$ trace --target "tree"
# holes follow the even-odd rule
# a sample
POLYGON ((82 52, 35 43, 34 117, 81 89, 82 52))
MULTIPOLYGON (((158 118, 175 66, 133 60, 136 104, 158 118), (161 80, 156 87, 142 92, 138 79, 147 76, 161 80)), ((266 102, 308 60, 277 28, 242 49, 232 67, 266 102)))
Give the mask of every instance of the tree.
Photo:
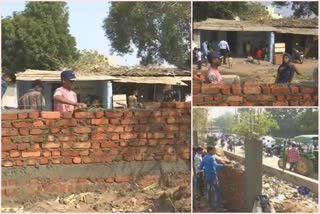
POLYGON ((229 112, 223 115, 222 115, 214 120, 215 127, 216 126, 220 128, 222 132, 227 133, 232 131, 232 125, 233 125, 235 121, 235 116, 231 113, 229 112))
POLYGON ((228 19, 233 20, 237 16, 242 20, 249 20, 266 19, 270 19, 271 17, 266 9, 266 7, 259 3, 249 2, 222 2, 224 3, 218 2, 193 2, 193 17, 194 21, 200 21, 208 19, 206 18, 228 19))
POLYGON ((69 33, 68 17, 69 17, 67 8, 65 2, 27 2, 24 10, 20 13, 14 13, 12 17, 8 17, 2 18, 2 65, 8 69, 14 71, 22 71, 29 68, 36 69, 44 69, 51 70, 58 69, 59 61, 68 62, 77 57, 77 52, 75 38, 69 33))
POLYGON ((274 120, 268 112, 262 112, 261 109, 250 109, 250 111, 243 111, 239 113, 238 121, 232 126, 232 130, 233 132, 239 134, 237 135, 243 136, 249 139, 257 138, 261 136, 263 136, 269 134, 271 129, 274 128, 274 129, 278 129, 279 127, 276 120, 274 120))
POLYGON ((318 1, 301 1, 297 2, 281 1, 276 1, 272 3, 274 5, 281 8, 282 7, 289 7, 291 3, 291 8, 294 12, 293 15, 296 19, 297 18, 309 17, 313 15, 315 16, 318 16, 318 1))
POLYGON ((208 121, 208 109, 204 108, 194 108, 193 111, 193 130, 198 131, 196 132, 202 133, 206 132, 207 125, 208 121))
POLYGON ((111 41, 112 51, 116 52, 120 55, 133 52, 135 46, 138 50, 137 57, 141 58, 141 64, 144 65, 167 62, 183 69, 190 69, 190 41, 191 37, 190 32, 190 18, 191 10, 189 2, 112 2, 112 4, 109 15, 104 21, 103 27, 105 31, 107 38, 111 41))

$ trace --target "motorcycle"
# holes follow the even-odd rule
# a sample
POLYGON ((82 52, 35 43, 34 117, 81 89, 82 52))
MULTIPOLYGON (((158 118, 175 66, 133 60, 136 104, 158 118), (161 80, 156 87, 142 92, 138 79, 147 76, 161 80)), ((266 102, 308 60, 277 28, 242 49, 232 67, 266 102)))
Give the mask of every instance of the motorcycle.
POLYGON ((304 60, 304 54, 303 52, 298 50, 298 49, 293 48, 293 52, 292 57, 293 57, 293 61, 296 61, 300 63, 301 64, 303 64, 304 60))

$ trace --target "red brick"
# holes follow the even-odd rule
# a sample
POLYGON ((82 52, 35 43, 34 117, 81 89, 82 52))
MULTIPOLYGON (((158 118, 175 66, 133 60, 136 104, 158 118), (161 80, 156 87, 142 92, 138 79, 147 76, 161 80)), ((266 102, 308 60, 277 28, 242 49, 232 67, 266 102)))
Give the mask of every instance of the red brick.
POLYGON ((51 162, 53 164, 60 164, 60 159, 55 158, 57 159, 52 159, 51 162))
POLYGON ((152 111, 148 111, 150 110, 146 111, 134 112, 134 116, 139 117, 148 117, 152 115, 152 111))
POLYGON ((22 113, 19 113, 18 115, 18 119, 27 119, 28 117, 28 113, 26 112, 22 113))
POLYGON ((57 150, 53 151, 52 152, 52 156, 60 156, 61 152, 57 150))
MULTIPOLYGON (((21 150, 25 150, 29 148, 30 148, 30 144, 26 143, 21 143, 17 145, 17 149, 21 151, 21 150)), ((2 147, 3 149, 3 146, 2 147)))
POLYGON ((28 114, 28 118, 31 119, 36 119, 40 117, 40 112, 29 112, 28 114))
POLYGON ((129 141, 128 145, 129 143, 129 146, 143 146, 147 144, 147 141, 145 140, 137 140, 133 141, 129 141))
POLYGON ((144 109, 154 109, 161 108, 161 103, 159 102, 144 102, 143 105, 144 109))
POLYGON ((274 94, 278 94, 285 95, 289 94, 289 89, 287 85, 283 85, 279 84, 281 85, 272 85, 271 88, 271 93, 274 94))
POLYGON ((22 157, 39 157, 40 155, 40 151, 22 151, 22 157))
POLYGON ((75 118, 84 119, 89 119, 94 118, 94 113, 92 112, 75 112, 74 115, 75 118))
POLYGON ((288 106, 288 102, 286 101, 276 101, 271 104, 274 106, 288 106))
POLYGON ((68 127, 73 126, 71 127, 77 126, 77 120, 73 118, 69 119, 61 119, 58 121, 57 121, 56 125, 60 127, 62 126, 66 126, 68 127))
POLYGON ((109 111, 105 111, 105 117, 108 118, 119 118, 123 117, 123 112, 117 112, 109 111))
POLYGON ((45 119, 60 119, 60 112, 48 112, 42 111, 41 113, 41 117, 45 119))
POLYGON ((163 158, 163 160, 168 161, 176 161, 176 155, 164 155, 163 158))
POLYGON ((202 96, 197 96, 193 95, 192 97, 193 101, 193 103, 200 103, 204 101, 204 97, 202 96))
POLYGON ((106 178, 103 180, 107 183, 113 183, 114 182, 114 178, 112 177, 107 177, 109 178, 106 178))
POLYGON ((205 102, 209 102, 214 100, 214 96, 210 95, 205 95, 207 96, 203 96, 203 101, 205 102))
POLYGON ((2 113, 2 117, 1 115, 2 120, 14 120, 18 119, 18 114, 6 113, 2 113))
POLYGON ((12 123, 8 121, 2 121, 1 126, 3 128, 13 128, 12 123))
POLYGON ((23 160, 16 160, 15 165, 16 166, 24 166, 24 164, 23 160))
MULTIPOLYGON (((162 111, 162 116, 166 116, 164 117, 169 116, 177 116, 178 114, 178 112, 174 110, 166 110, 162 111)), ((154 117, 152 118, 156 118, 158 117, 154 117)), ((181 109, 180 111, 182 111, 181 109)))
POLYGON ((290 86, 291 95, 292 94, 298 94, 299 92, 299 87, 297 86, 290 86))
POLYGON ((231 86, 229 85, 222 85, 221 88, 221 93, 225 95, 230 95, 231 93, 231 86))
POLYGON ((88 163, 92 163, 92 161, 90 157, 82 157, 82 162, 86 164, 88 163))
POLYGON ((123 133, 125 134, 120 134, 120 139, 130 140, 133 139, 137 139, 137 134, 129 133, 123 133))
POLYGON ((100 143, 98 142, 92 142, 91 144, 91 148, 100 148, 100 143))
POLYGON ((73 163, 73 159, 69 157, 66 157, 63 159, 63 163, 66 164, 72 164, 73 163))
POLYGON ((175 102, 162 102, 161 104, 161 108, 175 108, 176 106, 175 102))
POLYGON ((211 84, 203 84, 201 88, 201 93, 206 94, 216 94, 220 93, 220 87, 219 85, 211 84))
MULTIPOLYGON (((164 117, 151 117, 153 118, 149 118, 148 122, 151 123, 157 124, 160 123, 166 123, 166 121, 164 117)), ((168 114, 167 116, 169 116, 168 114)))
POLYGON ((34 120, 33 122, 33 126, 36 127, 43 127, 44 126, 44 122, 41 120, 34 120))
POLYGON ((267 84, 261 84, 260 87, 263 94, 270 94, 271 92, 270 86, 267 84))
POLYGON ((64 128, 62 129, 61 130, 62 134, 71 134, 72 133, 70 129, 71 128, 64 128))
POLYGON ((283 95, 279 95, 277 96, 276 97, 277 101, 282 101, 286 100, 285 96, 283 95))
POLYGON ((162 139, 158 141, 158 144, 161 145, 170 145, 174 144, 174 141, 171 139, 162 139))
POLYGON ((91 128, 87 127, 75 127, 74 129, 73 127, 73 132, 78 133, 76 134, 90 133, 91 132, 91 128))
POLYGON ((55 128, 57 127, 53 128, 50 128, 50 130, 51 134, 55 134, 59 133, 61 129, 59 128, 55 128))
POLYGON ((140 122, 136 119, 123 119, 122 121, 121 119, 121 124, 124 125, 132 125, 137 124, 140 122))
POLYGON ((75 136, 71 136, 65 135, 67 136, 61 135, 59 137, 59 141, 63 142, 67 142, 74 141, 75 140, 75 136))
POLYGON ((130 181, 131 179, 131 177, 129 176, 117 176, 119 177, 115 177, 115 182, 120 183, 126 183, 130 181))
POLYGON ((107 146, 107 148, 118 147, 119 145, 119 143, 117 142, 102 142, 101 145, 102 148, 106 148, 107 146))
POLYGON ((175 102, 176 104, 176 108, 178 109, 191 108, 191 102, 175 102))
POLYGON ((242 102, 243 101, 243 97, 239 96, 230 96, 226 99, 229 101, 234 102, 242 102))
POLYGON ((201 86, 200 85, 194 86, 196 85, 193 85, 192 90, 193 90, 192 94, 195 95, 199 94, 201 90, 201 86))
POLYGON ((114 125, 118 125, 122 122, 121 121, 120 119, 111 119, 110 118, 109 123, 114 125))
POLYGON ((300 104, 300 106, 316 106, 316 102, 310 101, 301 101, 300 104))
POLYGON ((104 150, 103 152, 100 148, 99 150, 95 150, 94 152, 91 153, 95 156, 104 156, 105 155, 104 150))
POLYGON ((72 147, 73 148, 79 149, 83 149, 90 148, 91 147, 91 143, 89 142, 83 142, 79 143, 74 143, 72 147))
POLYGON ((31 146, 31 150, 35 151, 40 149, 40 147, 39 143, 33 143, 31 146))
POLYGON ((261 95, 263 94, 256 96, 256 100, 259 101, 270 101, 274 100, 274 96, 270 95, 261 95))
POLYGON ((32 137, 32 141, 36 143, 42 143, 44 141, 44 137, 41 135, 33 135, 32 137))
POLYGON ((27 159, 29 160, 25 160, 27 161, 27 165, 29 166, 33 166, 36 165, 36 160, 34 159, 27 159))
POLYGON ((12 143, 8 143, 4 144, 2 142, 2 152, 4 152, 17 149, 17 144, 12 143))
POLYGON ((91 119, 91 124, 94 125, 104 125, 109 123, 109 120, 105 118, 100 118, 102 119, 91 119))
POLYGON ((312 98, 314 101, 318 101, 318 96, 312 96, 312 98))
POLYGON ((14 121, 13 123, 12 121, 13 127, 18 128, 27 128, 32 126, 32 123, 31 122, 21 121, 14 121))
POLYGON ((141 139, 146 139, 147 137, 147 133, 138 133, 138 138, 141 139))
POLYGON ((318 90, 317 87, 313 87, 301 86, 300 89, 300 93, 305 94, 310 94, 317 93, 318 90))
POLYGON ((302 100, 307 101, 308 100, 312 100, 312 98, 310 94, 306 94, 302 95, 302 100))
POLYGON ((26 136, 30 134, 30 130, 27 128, 19 128, 19 134, 22 136, 26 136))
POLYGON ((74 157, 79 156, 79 152, 74 150, 62 150, 61 153, 62 156, 67 156, 74 157))
POLYGON ((50 157, 51 155, 51 151, 43 151, 42 154, 42 156, 46 157, 50 157))
POLYGON ((239 85, 232 85, 231 87, 231 91, 233 95, 240 95, 241 93, 241 86, 239 85))
POLYGON ((2 137, 1 139, 1 143, 4 144, 8 143, 12 143, 12 141, 10 137, 2 137))
POLYGON ((73 116, 73 112, 62 112, 61 114, 61 118, 71 119, 73 116))
POLYGON ((104 111, 99 111, 95 112, 95 118, 99 118, 97 119, 103 118, 105 114, 104 111))
POLYGON ((40 165, 44 165, 49 163, 49 162, 48 158, 43 157, 42 156, 39 160, 40 165))
POLYGON ((30 132, 31 135, 37 135, 42 134, 42 130, 40 129, 33 128, 35 129, 31 129, 30 132))
POLYGON ((15 157, 19 157, 20 156, 20 152, 18 151, 10 151, 10 157, 15 158, 15 157))
POLYGON ((79 157, 74 157, 73 159, 73 163, 77 164, 81 163, 81 158, 79 157))
POLYGON ((154 133, 147 133, 147 138, 150 139, 158 139, 166 137, 165 136, 165 134, 164 133, 156 132, 154 133))
POLYGON ((45 149, 60 148, 60 145, 62 144, 58 143, 44 143, 40 146, 45 149))
POLYGON ((246 94, 261 94, 261 89, 259 85, 257 85, 245 84, 243 87, 243 93, 246 94))
POLYGON ((165 131, 178 131, 179 129, 179 125, 166 125, 164 128, 165 131))
POLYGON ((2 165, 5 167, 12 167, 14 165, 12 161, 2 161, 2 165))

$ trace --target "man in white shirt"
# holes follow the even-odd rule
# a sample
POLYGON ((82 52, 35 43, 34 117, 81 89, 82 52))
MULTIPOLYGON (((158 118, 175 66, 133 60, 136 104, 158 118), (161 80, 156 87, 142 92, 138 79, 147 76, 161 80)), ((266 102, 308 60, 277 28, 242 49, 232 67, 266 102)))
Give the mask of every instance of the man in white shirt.
POLYGON ((223 64, 226 64, 226 57, 229 56, 230 52, 230 49, 227 41, 223 40, 221 40, 218 45, 218 46, 220 50, 220 54, 223 55, 223 64))
POLYGON ((198 49, 197 54, 197 60, 198 70, 201 70, 202 64, 202 54, 201 49, 198 49))
POLYGON ((194 169, 195 175, 194 173, 195 179, 194 178, 195 185, 194 183, 195 188, 195 192, 197 196, 203 195, 203 191, 201 187, 202 187, 203 177, 203 170, 198 169, 202 161, 202 157, 203 149, 204 148, 198 147, 196 148, 196 152, 193 163, 194 169))
POLYGON ((273 156, 272 155, 272 144, 270 140, 268 140, 266 141, 267 155, 273 156))

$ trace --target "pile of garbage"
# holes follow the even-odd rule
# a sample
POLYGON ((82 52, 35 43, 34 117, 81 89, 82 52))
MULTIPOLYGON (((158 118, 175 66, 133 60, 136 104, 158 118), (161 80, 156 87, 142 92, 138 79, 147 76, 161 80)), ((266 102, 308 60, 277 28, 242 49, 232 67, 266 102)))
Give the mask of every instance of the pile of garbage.
POLYGON ((178 186, 170 188, 162 188, 156 183, 144 188, 136 186, 128 186, 114 187, 102 192, 87 192, 76 194, 72 194, 64 197, 60 196, 50 200, 41 201, 34 203, 25 203, 23 206, 9 207, 2 206, 1 212, 78 212, 101 212, 105 213, 132 212, 191 212, 191 201, 190 186, 178 186))
POLYGON ((267 195, 274 207, 276 212, 317 212, 318 199, 317 195, 311 192, 305 187, 300 187, 281 179, 264 173, 263 178, 263 194, 267 195))

